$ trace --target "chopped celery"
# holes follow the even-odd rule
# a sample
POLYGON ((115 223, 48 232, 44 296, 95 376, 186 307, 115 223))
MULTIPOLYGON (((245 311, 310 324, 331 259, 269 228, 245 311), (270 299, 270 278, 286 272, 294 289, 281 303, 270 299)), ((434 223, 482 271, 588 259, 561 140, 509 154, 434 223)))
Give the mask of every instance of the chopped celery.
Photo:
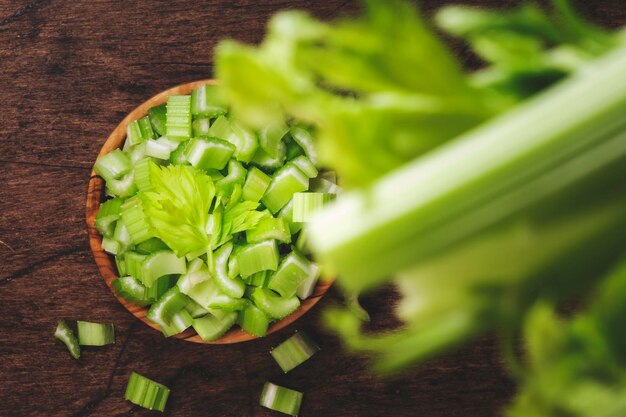
POLYGON ((155 140, 151 139, 146 142, 145 149, 145 155, 151 157, 163 160, 168 160, 173 149, 169 145, 163 141, 155 140))
POLYGON ((285 166, 275 173, 267 190, 261 201, 272 213, 276 213, 287 204, 295 193, 308 190, 308 178, 300 169, 288 162, 285 166))
POLYGON ((172 287, 151 306, 146 316, 152 322, 163 328, 167 328, 174 315, 184 309, 189 300, 186 295, 181 292, 177 287, 172 287))
POLYGON ((124 198, 129 197, 137 193, 137 188, 134 182, 134 174, 132 171, 118 179, 109 179, 106 183, 106 194, 110 196, 117 197, 122 197, 124 198))
POLYGON ((106 324, 82 321, 77 321, 78 339, 79 344, 85 346, 102 346, 115 343, 114 328, 113 324, 106 324))
POLYGON ((134 182, 139 192, 140 191, 150 191, 152 187, 150 176, 150 168, 151 160, 148 158, 144 158, 136 163, 133 168, 134 176, 134 182))
POLYGON ((162 276, 172 274, 182 274, 186 272, 186 262, 184 258, 177 257, 175 253, 171 251, 158 251, 146 257, 142 265, 141 276, 140 280, 147 287, 151 287, 156 280, 162 276))
POLYGON ((281 262, 277 271, 271 277, 268 284, 268 288, 277 292, 282 296, 287 298, 295 295, 299 287, 310 275, 311 264, 307 259, 295 252, 290 252, 281 262))
POLYGON ((334 199, 334 195, 325 193, 309 192, 305 192, 301 193, 295 193, 293 196, 293 215, 292 220, 295 222, 309 222, 315 213, 325 206, 326 204, 334 199))
POLYGON ((313 292, 319 278, 320 274, 320 267, 314 263, 310 264, 309 274, 305 280, 301 282, 297 289, 296 294, 301 300, 308 298, 313 292))
POLYGON ((310 132, 303 128, 299 127, 292 127, 290 130, 290 134, 293 140, 303 149, 305 154, 310 161, 316 166, 318 166, 318 159, 317 154, 314 143, 313 138, 310 132))
POLYGON ((266 125, 259 133, 259 143, 264 152, 272 158, 277 158, 279 155, 279 144, 284 135, 290 130, 284 122, 283 122, 266 125))
POLYGON ((138 244, 135 249, 138 252, 145 254, 150 254, 158 251, 169 250, 169 247, 161 240, 155 237, 153 237, 143 242, 138 244))
POLYGON ((242 329, 251 334, 258 337, 262 337, 266 335, 270 320, 266 314, 252 303, 248 302, 245 307, 238 313, 237 322, 242 329))
POLYGON ((289 161, 296 166, 308 177, 312 179, 318 176, 318 171, 314 164, 305 156, 298 156, 289 161))
POLYGON ((154 134, 153 129, 149 116, 146 116, 141 119, 131 122, 128 126, 126 132, 126 144, 129 146, 133 146, 141 142, 143 142, 153 138, 154 134))
POLYGON ((165 104, 161 105, 155 106, 148 110, 148 117, 152 126, 153 130, 159 135, 166 135, 166 114, 167 110, 165 104))
POLYGON ((135 372, 132 372, 125 392, 125 399, 143 408, 151 410, 164 411, 170 392, 169 388, 145 377, 135 372))
POLYGON ((282 370, 286 373, 298 366, 313 356, 319 350, 319 346, 304 332, 298 332, 270 351, 270 353, 282 370))
POLYGON ((264 288, 254 288, 250 294, 250 298, 256 306, 270 317, 276 319, 281 319, 287 316, 296 310, 300 305, 300 301, 296 296, 286 297, 282 297, 273 292, 272 290, 264 288))
POLYGON ((225 102, 221 95, 219 86, 206 84, 193 90, 191 94, 191 113, 194 115, 199 115, 211 118, 227 113, 227 107, 225 102))
POLYGON ((191 124, 192 120, 191 111, 191 97, 187 95, 173 95, 168 97, 166 108, 166 134, 169 138, 182 140, 191 137, 191 124))
POLYGON ((245 282, 249 285, 257 287, 266 287, 269 279, 269 271, 261 271, 247 277, 245 282))
POLYGON ((227 194, 231 193, 233 190, 233 188, 237 183, 240 187, 244 184, 246 176, 246 171, 243 167, 241 163, 233 159, 228 162, 228 175, 217 181, 216 185, 222 193, 227 194))
POLYGON ((185 152, 186 148, 191 141, 190 140, 186 140, 181 142, 176 149, 171 152, 170 157, 170 162, 174 165, 180 165, 188 163, 188 161, 185 152))
POLYGON ((173 314, 168 323, 164 325, 160 325, 161 331, 165 337, 170 337, 177 334, 181 333, 187 329, 192 325, 194 320, 192 316, 186 309, 183 309, 173 314))
POLYGON ((284 163, 286 158, 286 147, 285 143, 281 141, 278 144, 276 157, 269 156, 262 148, 258 148, 254 154, 251 160, 252 163, 261 167, 265 168, 269 170, 274 170, 281 167, 284 163))
POLYGON ((98 158, 98 159, 94 165, 94 171, 103 178, 107 182, 113 179, 119 179, 130 171, 131 167, 130 158, 121 149, 116 149, 112 151, 98 158))
POLYGON ((133 244, 138 244, 149 239, 154 236, 154 232, 147 217, 144 212, 142 201, 136 196, 126 200, 121 208, 121 220, 125 225, 130 236, 133 244))
POLYGON ((197 318, 194 320, 193 327, 201 338, 206 341, 213 341, 219 338, 231 328, 236 321, 238 314, 235 312, 227 312, 223 317, 219 318, 211 314, 208 314, 202 317, 197 318))
POLYGON ((128 250, 132 245, 131 237, 124 223, 118 221, 116 224, 113 235, 113 238, 118 242, 119 246, 119 254, 122 254, 128 250))
POLYGON ((103 237, 101 245, 103 250, 108 253, 113 255, 117 255, 120 251, 120 246, 119 242, 118 242, 112 238, 107 237, 103 237))
POLYGON ((144 306, 149 304, 152 300, 149 299, 146 287, 139 281, 131 276, 125 276, 114 279, 111 284, 116 294, 120 297, 139 306, 144 306))
POLYGON ((243 188, 243 198, 250 201, 260 201, 268 187, 271 181, 271 177, 255 167, 251 167, 248 172, 243 188))
POLYGON ((246 287, 244 282, 238 277, 230 278, 227 271, 228 261, 230 255, 233 249, 233 245, 230 242, 223 245, 220 249, 215 252, 214 256, 215 274, 214 274, 216 282, 223 292, 230 297, 237 298, 241 298, 243 295, 246 287))
POLYGON ((302 223, 294 222, 293 219, 293 197, 279 212, 277 216, 284 219, 288 226, 292 235, 298 233, 302 228, 302 223))
POLYGON ((127 251, 124 255, 124 263, 126 274, 127 274, 141 281, 142 271, 142 266, 143 262, 146 258, 146 255, 141 254, 137 252, 131 251, 127 251))
POLYGON ((186 147, 184 152, 186 160, 194 167, 201 168, 206 170, 211 169, 216 169, 220 170, 224 168, 233 154, 235 150, 234 146, 230 143, 224 140, 216 138, 201 138, 197 139, 192 139, 186 147))
POLYGON ((208 137, 210 134, 210 130, 211 122, 210 118, 206 117, 200 117, 193 120, 192 125, 192 131, 193 137, 208 137))
POLYGON ((115 222, 120 218, 121 209, 124 199, 120 198, 115 198, 106 201, 100 205, 100 207, 95 219, 95 227, 104 237, 110 237, 113 235, 115 222))
POLYGON ((291 243, 291 236, 290 231, 285 219, 279 217, 279 218, 268 217, 259 221, 256 227, 253 228, 246 231, 246 239, 248 243, 257 243, 265 240, 272 239, 285 243, 291 243))
POLYGON ((258 140, 254 132, 248 129, 241 124, 233 120, 230 120, 224 116, 220 116, 215 120, 210 129, 209 133, 210 135, 227 141, 235 147, 234 155, 237 160, 244 162, 250 162, 258 147, 258 140))
POLYGON ((278 266, 279 255, 277 246, 275 240, 267 240, 258 243, 250 244, 241 249, 237 254, 237 260, 239 267, 241 276, 244 278, 257 272, 267 270, 276 270, 278 266))
POLYGON ((267 381, 263 388, 260 399, 260 405, 274 411, 276 411, 293 416, 297 416, 299 412, 302 400, 303 394, 300 392, 276 385, 267 381))
POLYGON ((76 337, 74 333, 64 320, 60 320, 54 334, 55 338, 59 340, 64 343, 71 355, 75 359, 80 359, 80 346, 76 337))

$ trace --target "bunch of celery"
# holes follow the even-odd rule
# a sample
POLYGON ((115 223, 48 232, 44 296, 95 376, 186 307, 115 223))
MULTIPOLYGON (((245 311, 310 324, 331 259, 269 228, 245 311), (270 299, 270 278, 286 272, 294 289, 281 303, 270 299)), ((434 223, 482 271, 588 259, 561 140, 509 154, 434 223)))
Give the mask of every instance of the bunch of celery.
POLYGON ((279 14, 270 22, 267 37, 257 49, 230 41, 220 44, 216 57, 218 75, 237 115, 256 127, 289 118, 310 124, 316 131, 318 156, 351 189, 316 217, 309 230, 312 247, 324 264, 338 274, 338 281, 350 294, 371 290, 393 279, 403 296, 396 313, 406 323, 402 330, 382 335, 362 335, 359 321, 350 311, 334 310, 327 315, 329 325, 337 330, 351 348, 372 353, 381 372, 393 372, 489 329, 502 329, 506 347, 522 331, 529 346, 517 376, 526 383, 510 414, 518 416, 555 415, 622 415, 625 403, 606 400, 622 398, 626 384, 626 339, 616 324, 624 313, 626 277, 622 269, 610 274, 623 257, 626 238, 626 52, 623 33, 609 33, 581 20, 564 0, 554 0, 549 11, 530 4, 508 12, 452 7, 441 10, 436 20, 442 29, 465 40, 486 64, 480 71, 467 73, 411 6, 403 1, 368 1, 363 16, 327 24, 296 10, 279 14), (589 309, 561 325, 552 307, 567 298, 578 297, 597 287, 610 287, 591 301, 589 309), (567 400, 569 389, 577 390, 579 402, 567 400), (554 327, 553 339, 540 336, 554 327))

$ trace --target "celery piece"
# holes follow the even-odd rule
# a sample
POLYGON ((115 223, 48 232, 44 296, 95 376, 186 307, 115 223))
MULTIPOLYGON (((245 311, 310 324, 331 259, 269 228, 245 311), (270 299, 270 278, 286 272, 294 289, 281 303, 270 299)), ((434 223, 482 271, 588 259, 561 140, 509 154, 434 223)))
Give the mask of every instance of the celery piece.
POLYGON ((270 317, 276 319, 282 319, 298 309, 300 305, 300 301, 296 296, 286 297, 281 297, 271 290, 264 288, 254 288, 251 292, 249 297, 255 305, 270 317))
POLYGON ((238 313, 237 324, 245 331, 257 337, 262 337, 266 335, 270 320, 268 316, 261 310, 251 303, 247 302, 245 307, 238 313))
POLYGON ((167 327, 170 323, 170 321, 174 315, 184 309, 189 300, 187 296, 180 291, 178 287, 174 286, 159 298, 150 308, 146 316, 151 321, 161 327, 167 327))
POLYGON ((251 163, 266 169, 270 170, 274 170, 281 167, 284 163, 286 159, 286 144, 282 141, 278 143, 277 151, 277 155, 273 157, 266 153, 262 148, 258 148, 251 159, 251 163))
POLYGON ((189 162, 188 161, 185 152, 186 147, 192 141, 188 140, 180 142, 177 148, 170 153, 170 161, 172 165, 181 165, 189 162))
POLYGON ((243 295, 246 287, 244 282, 239 277, 229 278, 227 270, 228 260, 234 246, 229 242, 224 245, 214 253, 215 281, 223 292, 230 297, 235 298, 241 298, 243 295))
POLYGON ((64 320, 61 320, 58 324, 54 334, 55 338, 56 338, 65 344, 71 356, 75 359, 80 359, 80 346, 76 337, 74 333, 64 320))
POLYGON ((320 348, 306 333, 301 331, 295 334, 270 351, 270 353, 282 370, 286 373, 292 370, 312 357, 320 348))
POLYGON ((191 136, 191 123, 192 119, 191 112, 191 96, 187 95, 173 95, 168 97, 166 108, 166 134, 170 139, 183 140, 191 136))
POLYGON ((153 130, 159 135, 166 135, 166 113, 167 111, 165 103, 161 105, 155 106, 148 110, 148 117, 152 126, 153 130))
POLYGON ((191 94, 191 113, 194 115, 198 115, 205 116, 209 118, 213 118, 217 116, 225 114, 227 111, 226 101, 221 97, 219 86, 206 84, 193 90, 191 94))
POLYGON ((314 142, 313 137, 309 131, 301 127, 294 126, 290 130, 290 134, 293 140, 303 149, 306 156, 315 166, 319 166, 319 162, 314 142))
POLYGON ((296 252, 292 252, 284 257, 275 273, 271 277, 268 284, 268 288, 277 292, 282 296, 287 298, 295 295, 299 286, 310 276, 311 263, 305 258, 296 252))
POLYGON ((300 169, 288 162, 285 166, 275 173, 269 186, 265 194, 261 200, 266 207, 273 213, 276 213, 287 204, 295 193, 308 190, 308 178, 300 169))
POLYGON ((264 152, 272 158, 277 158, 280 152, 278 148, 282 138, 289 130, 285 123, 281 121, 282 122, 269 124, 260 130, 259 135, 259 143, 264 152))
POLYGON ((124 255, 124 262, 125 270, 126 274, 131 276, 141 281, 142 271, 142 265, 147 256, 133 251, 127 251, 124 255))
POLYGON ((156 280, 162 276, 173 274, 182 274, 186 272, 186 262, 184 258, 177 257, 175 253, 171 251, 158 251, 146 257, 141 268, 141 277, 140 279, 146 287, 151 287, 156 280))
POLYGON ((309 274, 305 280, 301 282, 297 289, 296 294, 301 300, 303 300, 311 296, 314 290, 320 275, 320 267, 315 263, 310 263, 309 274))
POLYGON ((134 182, 139 192, 140 191, 150 191, 152 187, 150 176, 150 165, 152 162, 148 157, 139 161, 135 164, 133 168, 134 176, 134 182))
POLYGON ((257 168, 253 166, 248 171, 243 188, 243 198, 250 201, 260 201, 268 187, 272 178, 257 168))
POLYGON ((133 170, 119 179, 109 179, 106 183, 106 194, 110 196, 116 197, 127 198, 132 196, 137 193, 138 190, 134 182, 134 175, 133 170))
POLYGON ((168 160, 172 151, 171 147, 163 141, 156 140, 150 139, 145 142, 145 155, 151 157, 162 160, 168 160))
POLYGON ((98 158, 92 169, 106 181, 120 178, 129 172, 131 168, 131 164, 128 155, 119 149, 116 149, 98 158))
POLYGON ((293 235, 302 229, 302 223, 294 222, 293 219, 293 197, 278 213, 277 217, 284 219, 288 226, 291 234, 293 235))
POLYGON ((233 187, 237 184, 240 186, 244 184, 246 176, 246 171, 242 164, 236 160, 232 159, 228 162, 228 175, 216 181, 216 185, 220 191, 224 194, 229 194, 233 191, 233 187))
POLYGON ((257 150, 259 145, 257 136, 254 131, 246 127, 236 120, 231 120, 231 128, 234 134, 239 139, 235 141, 231 137, 231 142, 236 146, 235 157, 242 162, 248 163, 251 161, 257 150))
POLYGON ((324 207, 326 204, 334 199, 334 194, 311 192, 306 192, 304 193, 295 193, 293 196, 293 214, 292 221, 301 223, 310 221, 314 214, 324 207))
POLYGON ((116 295, 138 306, 146 306, 152 301, 148 297, 148 293, 146 287, 139 281, 131 276, 124 276, 114 279, 111 283, 116 295))
POLYGON ((115 223, 120 217, 122 204, 124 203, 124 199, 120 198, 114 198, 106 201, 100 205, 98 213, 95 219, 94 225, 101 235, 107 237, 112 237, 113 235, 115 223))
POLYGON ((183 309, 172 315, 168 323, 160 326, 161 331, 166 338, 181 333, 187 329, 192 326, 194 320, 192 316, 186 309, 183 309))
POLYGON ((184 153, 186 159, 192 166, 206 170, 213 169, 221 170, 225 167, 233 154, 235 150, 234 146, 230 143, 224 140, 216 138, 203 138, 199 139, 192 139, 186 147, 184 153))
POLYGON ((164 411, 168 399, 171 391, 165 386, 147 378, 135 372, 132 372, 125 392, 125 399, 143 408, 151 410, 164 411))
POLYGON ((305 156, 298 156, 289 161, 299 168, 305 175, 311 179, 318 176, 318 171, 314 164, 305 156))
POLYGON ((132 242, 130 236, 126 227, 123 222, 117 222, 114 232, 113 237, 119 244, 119 253, 117 254, 122 254, 128 250, 132 246, 132 242))
POLYGON ((206 341, 212 341, 216 340, 226 333, 236 322, 238 314, 235 312, 227 312, 223 317, 219 318, 211 314, 208 314, 202 317, 196 318, 193 323, 193 327, 201 338, 206 341))
POLYGON ((154 231, 144 211, 142 202, 138 195, 125 201, 121 208, 121 220, 125 225, 130 236, 133 244, 138 244, 153 237, 154 237, 154 231))
POLYGON ((247 277, 245 281, 246 281, 247 284, 252 286, 265 288, 269 279, 269 271, 261 271, 247 277))
POLYGON ((276 385, 267 381, 263 388, 260 399, 260 405, 274 411, 293 416, 298 416, 301 405, 303 394, 300 392, 276 385))
POLYGON ((125 148, 134 146, 138 144, 154 137, 154 134, 151 123, 148 116, 134 121, 130 123, 127 127, 126 131, 125 148))
POLYGON ((257 272, 267 270, 276 270, 278 266, 279 255, 277 246, 275 240, 267 240, 261 242, 247 245, 240 250, 236 255, 241 275, 244 278, 257 272))
POLYGON ((117 255, 120 251, 120 245, 117 241, 112 238, 107 237, 103 237, 101 244, 103 250, 108 253, 112 255, 117 255))
POLYGON ((206 117, 198 117, 193 120, 192 125, 192 129, 193 137, 208 137, 210 134, 210 130, 211 122, 210 118, 206 117))
POLYGON ((295 141, 291 140, 286 146, 286 158, 289 162, 290 161, 300 156, 304 156, 305 155, 303 150, 295 141))
POLYGON ((159 251, 169 250, 169 247, 161 240, 155 237, 153 237, 135 246, 135 250, 140 253, 148 255, 153 253, 159 251))
POLYGON ((261 220, 259 222, 255 227, 246 231, 246 241, 249 243, 257 243, 265 240, 272 239, 285 243, 291 243, 291 236, 289 228, 285 219, 279 217, 279 218, 268 217, 261 220))
POLYGON ((78 341, 81 346, 102 346, 115 343, 114 328, 113 324, 106 324, 82 321, 77 321, 77 325, 78 341))

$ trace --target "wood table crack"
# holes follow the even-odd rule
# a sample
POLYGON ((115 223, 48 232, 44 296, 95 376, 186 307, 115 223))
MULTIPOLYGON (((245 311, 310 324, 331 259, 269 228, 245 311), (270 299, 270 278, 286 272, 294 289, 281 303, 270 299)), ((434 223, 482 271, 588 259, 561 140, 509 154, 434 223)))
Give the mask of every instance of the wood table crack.
POLYGON ((34 262, 24 267, 19 269, 12 273, 7 277, 0 279, 0 286, 6 285, 19 278, 26 276, 52 261, 83 251, 87 251, 85 244, 81 243, 80 245, 67 248, 61 251, 34 262))
POLYGON ((108 397, 111 391, 113 379, 119 367, 122 355, 125 351, 128 344, 135 329, 139 322, 133 321, 130 325, 125 335, 119 352, 116 358, 108 379, 104 392, 89 402, 70 417, 85 417, 91 414, 96 408, 103 401, 108 397))

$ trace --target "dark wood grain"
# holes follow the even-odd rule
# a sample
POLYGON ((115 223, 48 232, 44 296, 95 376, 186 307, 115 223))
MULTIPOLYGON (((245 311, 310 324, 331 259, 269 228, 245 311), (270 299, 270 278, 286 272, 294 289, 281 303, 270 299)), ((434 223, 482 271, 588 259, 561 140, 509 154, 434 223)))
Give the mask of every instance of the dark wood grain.
MULTIPOLYGON (((304 8, 324 19, 356 11, 354 0, 307 1, 303 0, 218 0, 207 2, 179 1, 132 1, 4 0, 0 2, 0 290, 0 416, 100 416, 155 415, 124 401, 123 392, 132 369, 170 386, 173 392, 165 414, 173 416, 276 416, 256 404, 263 382, 269 380, 306 391, 301 416, 365 416, 486 417, 498 415, 515 390, 503 367, 493 338, 484 337, 457 351, 392 380, 380 380, 367 371, 366 359, 345 354, 332 334, 326 333, 319 322, 321 309, 339 299, 333 291, 316 308, 288 328, 264 339, 235 345, 200 345, 163 337, 134 318, 117 302, 99 275, 89 248, 84 218, 84 205, 91 167, 108 134, 130 110, 149 97, 173 85, 212 77, 212 49, 220 38, 229 37, 249 42, 260 41, 268 17, 279 8, 304 8), (116 326, 117 344, 99 349, 84 349, 81 361, 73 361, 52 334, 60 318, 114 322, 116 326), (283 376, 267 351, 296 329, 309 329, 323 349, 310 361, 292 373, 283 376)), ((613 26, 626 24, 626 9, 622 0, 578 1, 583 11, 596 21, 613 26)), ((394 320, 389 308, 397 296, 388 289, 364 300, 377 324, 388 327, 394 320)), ((509 5, 515 1, 471 0, 470 4, 509 5)), ((422 0, 427 12, 446 2, 441 0, 422 0)), ((458 52, 469 59, 465 49, 458 52)))

